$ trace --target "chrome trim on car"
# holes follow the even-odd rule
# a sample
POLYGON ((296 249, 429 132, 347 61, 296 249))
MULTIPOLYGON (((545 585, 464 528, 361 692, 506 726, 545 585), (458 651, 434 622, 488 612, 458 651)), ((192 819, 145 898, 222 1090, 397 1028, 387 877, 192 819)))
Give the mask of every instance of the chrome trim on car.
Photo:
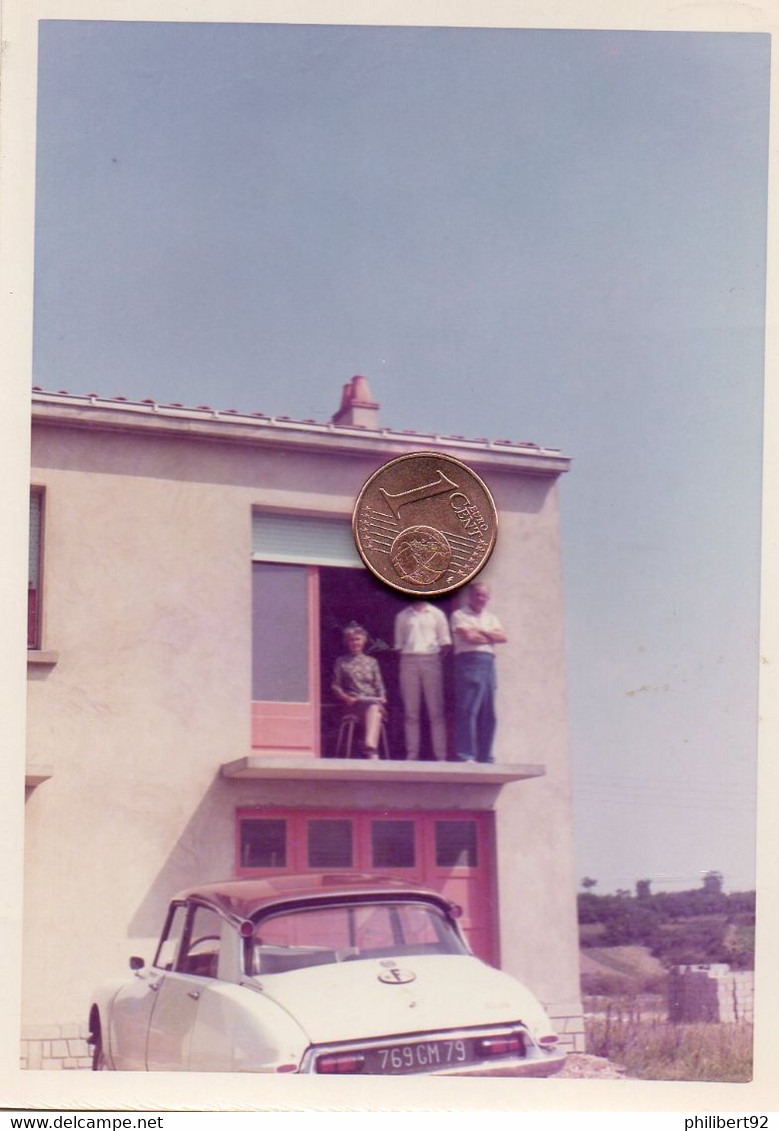
POLYGON ((343 1041, 310 1046, 303 1055, 299 1069, 299 1074, 317 1074, 315 1069, 316 1061, 321 1056, 337 1054, 352 1054, 388 1047, 427 1041, 449 1041, 521 1033, 524 1039, 526 1052, 522 1057, 511 1056, 490 1058, 450 1068, 442 1068, 429 1072, 380 1074, 390 1076, 425 1075, 490 1075, 547 1076, 559 1071, 566 1059, 566 1053, 558 1048, 544 1049, 536 1043, 527 1027, 521 1022, 509 1022, 497 1025, 455 1029, 425 1030, 390 1034, 369 1040, 343 1041))

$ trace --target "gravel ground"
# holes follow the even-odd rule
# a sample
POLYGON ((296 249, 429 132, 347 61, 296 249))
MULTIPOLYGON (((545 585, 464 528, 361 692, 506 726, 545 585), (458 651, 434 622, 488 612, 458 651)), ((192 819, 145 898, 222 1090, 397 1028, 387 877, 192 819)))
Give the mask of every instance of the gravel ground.
POLYGON ((582 1079, 621 1079, 626 1078, 626 1070, 621 1066, 616 1064, 605 1058, 584 1054, 570 1053, 567 1058, 564 1068, 552 1078, 557 1079, 575 1078, 582 1079))

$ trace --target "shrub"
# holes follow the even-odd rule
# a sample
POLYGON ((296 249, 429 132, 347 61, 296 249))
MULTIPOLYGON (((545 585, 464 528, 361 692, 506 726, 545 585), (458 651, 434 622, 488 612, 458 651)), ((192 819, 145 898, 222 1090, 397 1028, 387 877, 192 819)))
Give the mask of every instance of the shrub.
POLYGON ((668 974, 664 972, 661 974, 649 974, 642 977, 639 984, 639 992, 647 994, 651 994, 667 996, 668 988, 668 974))
POLYGON ((637 972, 632 976, 621 975, 616 972, 603 971, 595 973, 585 973, 581 975, 581 990, 583 995, 607 999, 606 1004, 614 999, 633 999, 640 994, 666 997, 668 985, 668 974, 642 974, 637 972))
POLYGON ((638 943, 649 947, 655 956, 668 965, 726 962, 739 969, 753 968, 755 892, 745 892, 726 895, 721 892, 698 889, 684 892, 666 892, 634 898, 628 893, 600 896, 588 891, 577 896, 581 946, 622 946, 638 943))
POLYGON ((616 973, 600 973, 586 974, 581 974, 581 990, 583 994, 595 997, 615 998, 626 994, 631 995, 639 991, 636 983, 616 973))
POLYGON ((653 954, 668 965, 728 962, 728 949, 725 944, 726 923, 723 919, 702 918, 678 922, 672 925, 662 927, 653 935, 650 946, 653 954))
POLYGON ((603 925, 599 923, 588 924, 580 925, 579 932, 579 942, 582 947, 593 947, 602 945, 602 939, 604 931, 603 925))
POLYGON ((626 899, 620 901, 622 907, 617 909, 606 924, 603 939, 603 945, 617 946, 643 942, 653 937, 660 922, 657 910, 650 905, 647 900, 635 901, 626 899))
POLYGON ((736 927, 726 947, 727 960, 733 969, 754 969, 755 931, 754 925, 745 926, 736 927))
POLYGON ((579 925, 586 924, 599 923, 601 919, 601 898, 589 892, 578 894, 577 900, 578 918, 579 925))

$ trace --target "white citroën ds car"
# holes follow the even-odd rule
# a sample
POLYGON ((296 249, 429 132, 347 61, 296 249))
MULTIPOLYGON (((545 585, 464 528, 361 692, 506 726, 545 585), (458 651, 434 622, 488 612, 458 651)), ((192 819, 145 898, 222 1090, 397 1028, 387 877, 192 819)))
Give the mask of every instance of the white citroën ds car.
POLYGON ((460 909, 443 896, 387 877, 310 875, 263 880, 234 880, 190 889, 174 897, 152 965, 131 957, 132 978, 98 991, 88 1014, 95 1069, 400 1075, 433 1074, 545 1076, 558 1071, 566 1058, 542 1006, 524 985, 472 956, 455 922, 460 909))

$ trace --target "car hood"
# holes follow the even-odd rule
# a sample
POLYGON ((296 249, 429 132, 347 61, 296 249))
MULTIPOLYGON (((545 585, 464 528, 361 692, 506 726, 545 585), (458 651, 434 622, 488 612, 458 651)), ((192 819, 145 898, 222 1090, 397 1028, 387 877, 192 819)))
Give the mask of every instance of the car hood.
POLYGON ((265 994, 288 1012, 306 1032, 311 1042, 318 1044, 445 1029, 452 1029, 523 1021, 535 1035, 552 1032, 547 1015, 533 994, 516 980, 470 956, 436 956, 401 957, 396 961, 364 959, 264 976, 256 979, 265 994))

